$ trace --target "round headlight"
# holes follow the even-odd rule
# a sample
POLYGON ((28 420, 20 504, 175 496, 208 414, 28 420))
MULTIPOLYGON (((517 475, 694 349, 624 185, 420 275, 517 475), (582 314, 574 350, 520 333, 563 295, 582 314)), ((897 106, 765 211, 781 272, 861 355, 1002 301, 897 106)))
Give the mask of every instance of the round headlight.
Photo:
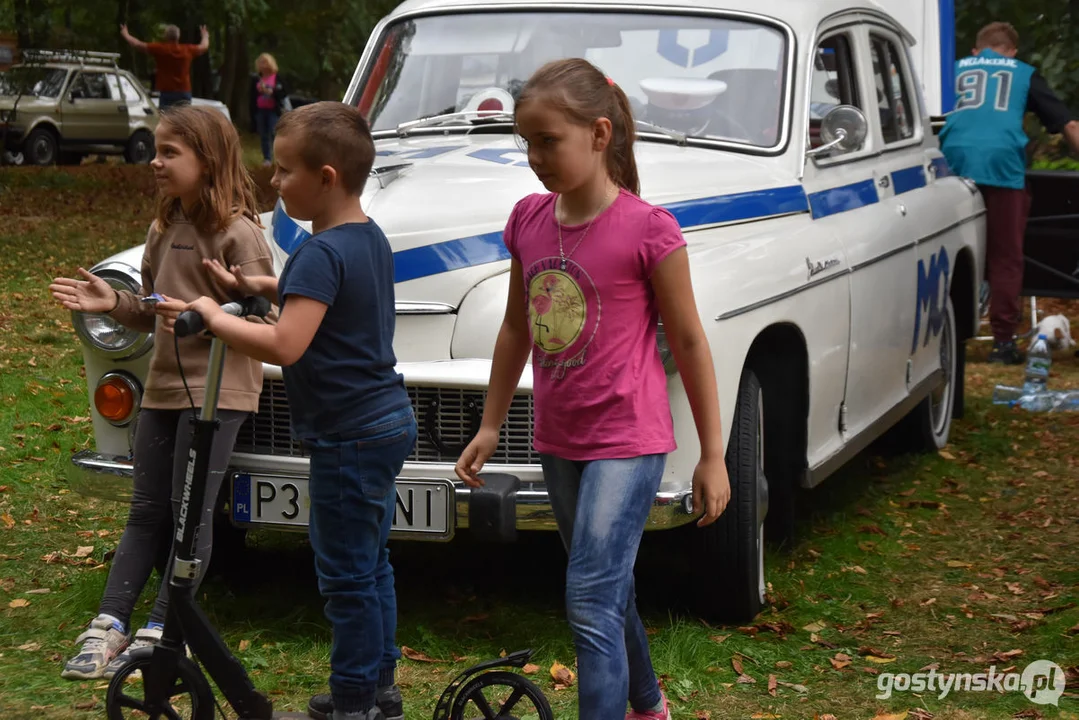
MULTIPOLYGON (((74 311, 72 317, 74 327, 81 340, 101 354, 114 359, 134 359, 145 353, 152 345, 152 335, 128 328, 107 315, 74 311)), ((92 270, 94 273, 106 281, 114 289, 121 291, 137 292, 141 285, 136 270, 125 264, 111 263, 92 270)))

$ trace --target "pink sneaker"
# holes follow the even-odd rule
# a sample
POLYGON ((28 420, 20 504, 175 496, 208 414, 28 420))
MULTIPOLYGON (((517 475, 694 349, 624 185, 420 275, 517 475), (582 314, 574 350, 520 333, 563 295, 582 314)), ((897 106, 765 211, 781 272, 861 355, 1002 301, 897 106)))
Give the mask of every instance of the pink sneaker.
POLYGON ((642 711, 631 710, 626 716, 625 720, 670 720, 670 713, 666 696, 661 691, 662 705, 662 710, 657 712, 652 710, 642 711))

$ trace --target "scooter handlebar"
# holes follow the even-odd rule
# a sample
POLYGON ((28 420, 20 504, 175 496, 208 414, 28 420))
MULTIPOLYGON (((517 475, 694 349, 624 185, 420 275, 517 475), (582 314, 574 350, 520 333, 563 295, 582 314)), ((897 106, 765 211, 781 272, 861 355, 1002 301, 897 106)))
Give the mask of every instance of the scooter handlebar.
MULTIPOLYGON (((250 316, 263 317, 270 311, 271 303, 267 298, 260 296, 247 296, 243 300, 226 303, 220 306, 226 313, 239 317, 245 317, 250 316)), ((175 323, 174 332, 179 337, 186 337, 203 331, 205 326, 202 316, 196 312, 189 310, 180 314, 175 323)))

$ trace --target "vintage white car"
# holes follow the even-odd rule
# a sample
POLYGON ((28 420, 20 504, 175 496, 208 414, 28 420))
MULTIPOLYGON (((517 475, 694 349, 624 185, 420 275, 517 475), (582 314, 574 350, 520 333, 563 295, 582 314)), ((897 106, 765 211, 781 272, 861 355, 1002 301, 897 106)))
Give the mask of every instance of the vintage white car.
MULTIPOLYGON (((454 480, 453 463, 479 424, 494 344, 507 297, 509 261, 500 234, 515 200, 542 189, 522 154, 509 113, 523 82, 546 60, 580 55, 597 64, 629 94, 640 122, 636 152, 644 198, 672 211, 689 243, 694 289, 715 360, 733 497, 721 520, 704 530, 691 525, 690 483, 699 448, 685 392, 661 336, 679 450, 670 456, 648 529, 679 530, 704 572, 701 612, 739 622, 755 616, 765 600, 764 538, 789 535, 797 500, 893 425, 912 448, 940 449, 962 404, 964 344, 978 330, 978 291, 984 263, 984 206, 973 184, 951 174, 930 126, 951 66, 934 52, 912 51, 914 37, 870 0, 543 1, 539 0, 410 0, 378 24, 343 101, 360 106, 371 119, 379 155, 361 203, 386 231, 395 250, 397 317, 395 351, 420 422, 420 440, 399 478, 395 538, 448 541, 463 528, 487 537, 512 538, 516 529, 555 530, 537 454, 532 447, 531 370, 526 368, 489 470, 520 480, 510 496, 480 496, 454 480), (933 83, 920 80, 915 68, 926 67, 933 83)), ((152 337, 119 327, 106 317, 76 315, 93 410, 96 449, 74 455, 70 480, 80 492, 123 499, 131 484, 130 440, 152 337)), ((241 430, 223 503, 232 526, 304 529, 308 517, 305 452, 290 436, 288 405, 279 367, 267 366, 260 410, 241 430)), ((310 232, 280 204, 264 218, 278 268, 310 232)), ((141 247, 111 257, 93 269, 118 287, 138 290, 141 247)), ((923 27, 948 25, 929 1, 894 3, 923 27)))

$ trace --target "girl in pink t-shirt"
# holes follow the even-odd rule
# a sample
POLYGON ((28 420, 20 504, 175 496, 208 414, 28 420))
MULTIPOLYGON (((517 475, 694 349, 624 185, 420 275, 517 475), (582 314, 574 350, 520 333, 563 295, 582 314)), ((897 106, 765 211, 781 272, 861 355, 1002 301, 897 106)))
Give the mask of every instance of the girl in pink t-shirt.
POLYGON ((686 245, 675 218, 641 200, 634 154, 635 123, 626 94, 585 59, 554 61, 539 69, 523 87, 514 110, 519 133, 527 144, 529 164, 550 194, 529 196, 516 203, 503 237, 512 258, 507 309, 496 344, 482 427, 456 463, 456 475, 473 488, 483 484, 477 474, 496 449, 499 432, 530 351, 533 355, 535 423, 534 445, 541 455, 545 481, 558 528, 568 552, 566 605, 578 657, 580 717, 590 720, 669 719, 668 709, 651 664, 646 633, 636 610, 633 571, 638 546, 661 480, 667 453, 675 449, 666 378, 655 339, 660 314, 693 411, 702 453, 693 477, 694 513, 704 512, 698 525, 713 523, 730 499, 712 357, 694 301, 686 245))

